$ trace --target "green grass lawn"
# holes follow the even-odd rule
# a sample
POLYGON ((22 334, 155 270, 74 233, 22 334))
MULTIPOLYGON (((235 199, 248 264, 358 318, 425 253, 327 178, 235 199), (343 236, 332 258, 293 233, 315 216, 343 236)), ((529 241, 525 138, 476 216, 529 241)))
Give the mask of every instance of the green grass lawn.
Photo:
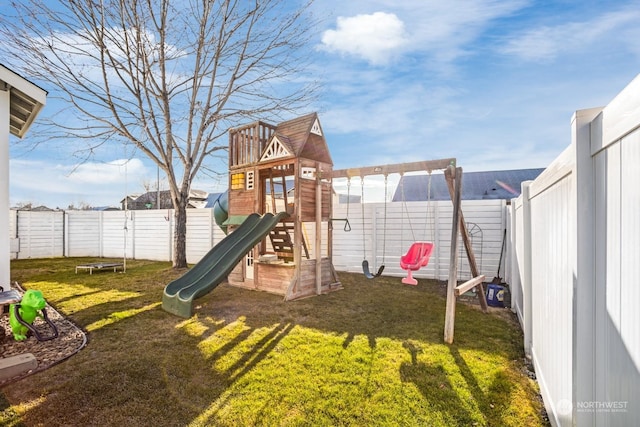
POLYGON ((355 274, 339 274, 345 290, 294 302, 284 302, 280 296, 222 285, 196 302, 195 315, 187 320, 168 314, 160 308, 163 286, 178 275, 167 262, 129 261, 126 273, 100 272, 74 274, 75 265, 94 260, 84 258, 24 260, 11 262, 12 278, 27 288, 42 290, 48 302, 88 332, 88 345, 73 357, 49 369, 0 389, 0 425, 111 426, 375 426, 544 426, 537 386, 524 372, 521 333, 507 310, 485 314, 473 307, 458 303, 454 345, 443 344, 445 302, 436 282, 421 280, 417 287, 402 285, 399 278, 383 277, 372 281, 355 274))

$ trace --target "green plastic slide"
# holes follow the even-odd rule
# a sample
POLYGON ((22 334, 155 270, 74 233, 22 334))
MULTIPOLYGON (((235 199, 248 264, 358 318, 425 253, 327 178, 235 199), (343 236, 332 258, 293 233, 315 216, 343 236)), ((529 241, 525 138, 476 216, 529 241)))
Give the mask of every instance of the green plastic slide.
POLYGON ((163 309, 170 313, 186 318, 192 317, 193 311, 193 301, 209 292, 226 279, 229 274, 241 259, 261 240, 271 231, 286 214, 284 211, 275 215, 268 213, 261 217, 257 214, 252 214, 235 230, 229 234, 209 251, 198 263, 179 278, 171 282, 165 287, 163 295, 163 309))
POLYGON ((221 229, 227 235, 227 226, 225 223, 228 217, 228 209, 229 211, 228 202, 228 190, 227 192, 221 193, 218 197, 214 202, 213 207, 214 218, 216 223, 221 229))

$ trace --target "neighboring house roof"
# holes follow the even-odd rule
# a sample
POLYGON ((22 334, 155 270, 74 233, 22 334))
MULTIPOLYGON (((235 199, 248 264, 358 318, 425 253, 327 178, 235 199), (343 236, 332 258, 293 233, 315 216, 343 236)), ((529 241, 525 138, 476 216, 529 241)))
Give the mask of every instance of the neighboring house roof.
POLYGON ((207 199, 209 193, 205 191, 202 190, 192 189, 189 195, 190 199, 207 199))
POLYGON ((53 209, 43 205, 42 205, 34 207, 17 209, 20 210, 26 210, 34 212, 38 212, 53 211, 58 209, 53 209))
MULTIPOLYGON (((509 199, 518 197, 521 192, 521 182, 533 180, 545 169, 527 169, 498 171, 464 172, 462 183, 462 200, 509 199)), ((429 182, 429 175, 405 175, 400 180, 393 197, 392 201, 427 201, 429 182)), ((444 174, 434 173, 431 180, 431 200, 450 200, 450 197, 444 174)))
POLYGON ((99 211, 118 211, 122 210, 118 207, 112 206, 101 206, 97 207, 94 207, 90 210, 99 211))
MULTIPOLYGON (((127 206, 128 210, 154 209, 158 209, 158 191, 150 191, 140 195, 130 195, 127 197, 128 201, 127 206)), ((206 207, 209 193, 202 190, 191 190, 190 193, 188 207, 195 208, 202 208, 206 207)), ((169 190, 163 190, 159 192, 160 194, 160 209, 172 209, 173 207, 169 190)), ((125 198, 120 202, 124 210, 125 198)))
POLYGON ((205 208, 213 208, 216 202, 222 193, 223 192, 219 192, 215 193, 209 193, 206 202, 205 208))

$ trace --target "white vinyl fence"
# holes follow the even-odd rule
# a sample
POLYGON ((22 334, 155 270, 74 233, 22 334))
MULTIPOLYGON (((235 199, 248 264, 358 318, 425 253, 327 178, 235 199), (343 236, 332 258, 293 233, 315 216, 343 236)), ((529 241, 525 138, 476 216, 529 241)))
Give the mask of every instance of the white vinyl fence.
POLYGON ((9 232, 10 240, 10 247, 11 259, 16 258, 19 253, 21 258, 36 258, 59 257, 65 255, 64 242, 64 215, 62 211, 52 212, 41 212, 23 211, 19 212, 12 210, 10 212, 10 228, 9 232))
MULTIPOLYGON (((54 257, 98 257, 142 259, 168 261, 172 260, 174 219, 172 210, 145 210, 125 211, 67 211, 41 212, 12 210, 10 216, 12 242, 11 259, 54 257)), ((344 220, 349 212, 350 233, 344 231, 345 221, 334 220, 333 251, 334 265, 338 271, 361 272, 361 264, 366 255, 372 270, 385 263, 384 275, 402 276, 407 273, 399 267, 399 260, 414 241, 434 241, 435 249, 428 267, 413 274, 419 278, 436 278, 444 281, 448 278, 452 207, 451 202, 427 202, 390 203, 364 204, 364 222, 360 204, 336 204, 333 217, 344 220)), ((463 201, 463 208, 479 269, 489 278, 497 275, 505 223, 505 201, 501 200, 463 201)), ((212 209, 189 209, 187 223, 187 262, 197 263, 224 235, 215 223, 212 209)), ((462 253, 460 264, 460 279, 471 278, 466 258, 462 253)), ((304 231, 310 250, 315 240, 313 227, 305 227, 304 231)))
MULTIPOLYGON (((434 278, 440 280, 448 280, 451 239, 452 213, 453 209, 451 201, 433 201, 428 204, 424 202, 390 203, 379 203, 365 204, 364 214, 365 218, 363 223, 361 205, 352 203, 349 207, 349 222, 352 229, 349 233, 344 231, 344 222, 334 222, 334 239, 333 243, 334 265, 337 271, 362 272, 361 264, 366 257, 373 273, 380 265, 385 264, 384 274, 391 276, 406 276, 406 271, 401 269, 399 263, 400 257, 406 253, 412 243, 416 241, 429 241, 435 243, 435 248, 427 267, 414 273, 415 278, 434 278)), ((506 218, 505 200, 462 201, 462 209, 470 235, 479 270, 490 279, 497 275, 506 218)), ((460 254, 459 279, 471 279, 471 274, 463 247, 460 254)), ((347 218, 347 204, 334 205, 334 218, 347 218)))
MULTIPOLYGON (((157 261, 172 261, 174 218, 174 210, 148 210, 122 211, 19 211, 11 210, 10 215, 11 259, 58 257, 99 257, 159 260, 157 261)), ((188 209, 187 232, 187 262, 192 263, 198 262, 224 234, 215 223, 212 209, 188 209)))
POLYGON ((508 246, 507 279, 512 289, 512 306, 523 326, 525 351, 532 358, 547 411, 554 426, 623 426, 640 425, 640 287, 640 140, 640 77, 638 77, 606 107, 577 111, 572 120, 572 143, 535 181, 524 183, 521 197, 514 201, 508 214, 508 246))

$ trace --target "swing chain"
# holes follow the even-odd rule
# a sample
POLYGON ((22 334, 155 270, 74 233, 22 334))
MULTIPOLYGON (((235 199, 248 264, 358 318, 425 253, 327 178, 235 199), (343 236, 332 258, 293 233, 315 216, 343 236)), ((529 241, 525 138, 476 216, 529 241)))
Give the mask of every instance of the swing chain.
POLYGON ((361 206, 362 231, 363 249, 363 260, 367 260, 366 254, 366 250, 365 227, 365 220, 364 197, 364 178, 365 177, 361 176, 361 198, 360 202, 361 206))
POLYGON ((429 170, 428 184, 427 205, 427 216, 430 221, 425 224, 425 227, 429 227, 430 229, 431 242, 434 242, 435 225, 435 221, 433 211, 433 207, 431 202, 432 190, 432 172, 433 171, 429 170))
POLYGON ((347 179, 347 210, 346 215, 348 219, 349 215, 349 208, 351 200, 350 199, 350 195, 351 179, 349 176, 347 179))
POLYGON ((405 195, 405 180, 403 179, 404 175, 404 174, 401 173, 401 190, 404 210, 406 213, 409 226, 412 236, 413 241, 415 242, 416 240, 415 234, 408 207, 405 195))
MULTIPOLYGON (((435 223, 431 198, 432 188, 432 171, 428 170, 428 174, 427 197, 427 219, 425 222, 425 237, 426 239, 427 229, 430 229, 431 240, 433 243, 434 237, 435 223)), ((407 215, 408 224, 412 235, 413 241, 416 241, 416 236, 412 221, 409 212, 405 195, 405 187, 404 189, 405 181, 403 178, 403 174, 401 172, 401 189, 404 211, 407 215)))
POLYGON ((384 191, 384 219, 383 242, 383 248, 382 265, 386 264, 385 263, 386 247, 386 241, 387 219, 387 214, 388 182, 388 176, 386 173, 384 176, 385 193, 384 191))
POLYGON ((350 232, 351 230, 351 226, 349 222, 349 207, 351 203, 350 195, 351 179, 349 176, 347 179, 347 209, 345 223, 343 230, 346 232, 350 232))

